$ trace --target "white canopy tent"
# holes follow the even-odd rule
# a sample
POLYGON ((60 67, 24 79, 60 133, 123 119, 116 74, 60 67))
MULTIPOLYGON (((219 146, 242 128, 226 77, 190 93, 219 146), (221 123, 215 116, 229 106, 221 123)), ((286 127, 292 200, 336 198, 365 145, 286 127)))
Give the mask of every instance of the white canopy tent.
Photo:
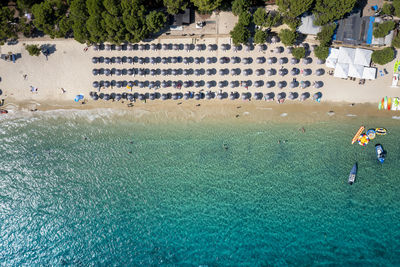
POLYGON ((352 77, 359 78, 361 79, 363 74, 364 68, 364 66, 360 65, 353 64, 349 64, 349 67, 348 76, 352 77))
POLYGON ((339 49, 335 48, 330 48, 330 52, 328 58, 326 60, 326 66, 330 68, 335 68, 337 63, 339 53, 339 49))
POLYGON ((341 63, 337 63, 334 72, 334 77, 343 78, 348 78, 349 68, 349 64, 341 63))
POLYGON ((355 52, 354 64, 365 66, 369 66, 371 61, 372 50, 363 49, 359 48, 357 48, 356 47, 355 52))
POLYGON ((339 50, 338 61, 336 62, 340 63, 344 63, 351 64, 354 62, 355 56, 355 49, 351 48, 344 47, 340 47, 339 50))
POLYGON ((376 78, 376 72, 377 72, 376 68, 368 67, 364 67, 363 72, 362 78, 364 79, 375 80, 376 78))

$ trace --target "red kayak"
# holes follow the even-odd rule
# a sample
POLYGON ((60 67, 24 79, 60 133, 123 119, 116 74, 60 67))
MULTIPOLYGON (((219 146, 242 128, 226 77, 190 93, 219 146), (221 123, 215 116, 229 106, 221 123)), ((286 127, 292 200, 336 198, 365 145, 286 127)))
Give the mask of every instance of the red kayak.
POLYGON ((7 110, 1 109, 0 110, 0 114, 6 114, 9 112, 7 110))

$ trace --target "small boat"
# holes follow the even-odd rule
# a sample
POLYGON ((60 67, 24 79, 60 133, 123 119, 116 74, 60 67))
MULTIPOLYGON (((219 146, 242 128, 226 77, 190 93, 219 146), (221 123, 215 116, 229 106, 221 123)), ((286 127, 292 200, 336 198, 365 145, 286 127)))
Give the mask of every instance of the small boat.
POLYGON ((387 130, 384 128, 376 128, 375 131, 377 135, 386 135, 387 134, 387 130))
POLYGON ((6 114, 9 112, 7 110, 1 109, 0 110, 0 114, 6 114))
POLYGON ((351 186, 355 181, 357 172, 357 163, 355 163, 352 168, 349 175, 348 182, 351 186))
POLYGON ((355 135, 352 140, 352 144, 354 144, 358 139, 362 132, 364 131, 365 127, 363 126, 361 126, 355 135))
POLYGON ((376 145, 375 146, 375 147, 377 158, 380 163, 383 163, 385 159, 385 151, 383 149, 382 145, 378 144, 376 145))

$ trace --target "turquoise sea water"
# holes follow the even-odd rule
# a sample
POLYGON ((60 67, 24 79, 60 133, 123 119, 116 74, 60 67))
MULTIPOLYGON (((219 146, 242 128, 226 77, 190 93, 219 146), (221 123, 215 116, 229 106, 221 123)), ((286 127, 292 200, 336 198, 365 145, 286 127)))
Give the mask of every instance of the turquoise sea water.
POLYGON ((96 111, 41 112, 29 117, 15 116, 0 120, 0 265, 50 265, 127 265, 250 266, 271 265, 275 266, 332 264, 339 265, 400 265, 400 150, 399 145, 400 122, 390 119, 377 121, 356 118, 307 124, 305 134, 297 130, 303 125, 292 123, 180 123, 146 124, 135 121, 129 115, 111 114, 96 115, 96 111), (366 147, 350 144, 350 140, 361 123, 369 127, 385 126, 390 131, 388 135, 377 139, 366 147), (386 162, 381 166, 375 158, 374 145, 379 141, 388 152, 386 162), (357 181, 352 187, 346 183, 349 171, 356 160, 360 166, 357 181))

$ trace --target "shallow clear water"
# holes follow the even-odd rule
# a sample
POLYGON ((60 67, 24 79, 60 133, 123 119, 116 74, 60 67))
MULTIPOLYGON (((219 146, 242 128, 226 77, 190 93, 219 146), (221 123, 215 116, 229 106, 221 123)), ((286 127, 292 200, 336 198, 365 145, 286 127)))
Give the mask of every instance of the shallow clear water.
POLYGON ((100 115, 93 111, 71 111, 38 113, 27 118, 18 116, 0 121, 0 262, 3 265, 140 265, 311 265, 315 264, 400 265, 400 174, 399 122, 391 119, 378 121, 354 118, 343 121, 321 122, 307 125, 305 134, 299 131, 301 124, 281 124, 264 122, 259 124, 165 123, 160 125, 139 123, 127 115, 107 112, 100 115), (366 147, 348 144, 361 123, 368 128, 385 126, 390 131, 387 136, 377 138, 366 147), (379 165, 375 157, 374 144, 380 142, 388 152, 386 163, 379 165), (356 160, 360 166, 356 184, 350 186, 346 184, 349 171, 356 160))

